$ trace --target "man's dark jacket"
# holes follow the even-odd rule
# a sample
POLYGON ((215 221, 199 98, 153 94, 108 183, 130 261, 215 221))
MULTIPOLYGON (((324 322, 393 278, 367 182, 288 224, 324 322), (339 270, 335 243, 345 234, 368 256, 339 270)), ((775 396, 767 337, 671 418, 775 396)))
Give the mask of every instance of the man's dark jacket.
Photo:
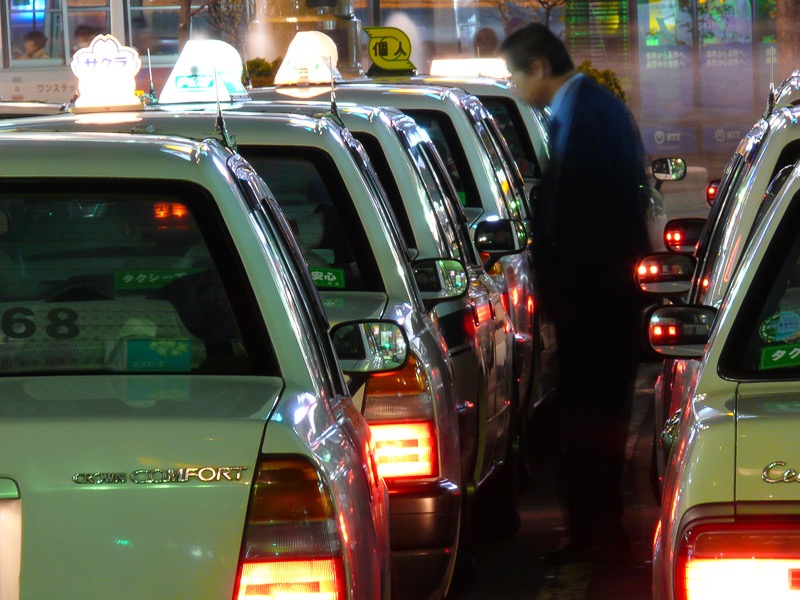
POLYGON ((585 75, 576 82, 572 101, 566 102, 555 116, 551 131, 551 158, 534 211, 534 258, 537 291, 541 308, 555 317, 572 315, 579 306, 592 311, 592 306, 626 311, 642 305, 633 280, 633 271, 638 258, 650 251, 645 213, 647 186, 640 133, 627 107, 617 98, 585 75))

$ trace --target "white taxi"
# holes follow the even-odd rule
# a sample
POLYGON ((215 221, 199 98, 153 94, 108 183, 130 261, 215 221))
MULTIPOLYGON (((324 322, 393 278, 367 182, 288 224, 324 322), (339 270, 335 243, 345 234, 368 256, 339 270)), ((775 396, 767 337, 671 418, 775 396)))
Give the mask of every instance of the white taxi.
MULTIPOLYGON (((0 133, 0 598, 85 598, 87 594, 120 598, 284 598, 356 600, 391 597, 387 489, 377 470, 370 429, 350 398, 334 353, 322 305, 287 225, 267 187, 247 162, 215 140, 193 141, 166 135, 0 133)), ((374 319, 331 330, 336 339, 359 334, 393 340, 391 360, 405 362, 408 341, 395 323, 374 319)), ((379 354, 366 370, 396 368, 379 354)))
POLYGON ((800 276, 800 240, 797 224, 800 213, 800 169, 795 167, 751 235, 719 308, 694 304, 656 309, 650 324, 671 328, 670 336, 654 345, 665 356, 700 359, 691 383, 683 388, 682 407, 667 471, 661 513, 654 541, 654 596, 657 600, 677 598, 691 600, 707 598, 791 598, 800 593, 797 575, 800 571, 800 451, 796 442, 800 429, 800 276))
MULTIPOLYGON (((460 89, 431 86, 400 86, 352 81, 342 81, 336 83, 335 94, 337 100, 365 105, 394 107, 409 115, 429 133, 445 163, 473 228, 482 220, 509 219, 524 221, 528 218, 523 186, 516 183, 520 178, 515 166, 510 165, 497 145, 502 139, 491 116, 477 98, 460 89)), ((520 425, 523 411, 532 395, 532 377, 535 362, 534 341, 538 339, 534 316, 533 283, 528 253, 524 252, 492 261, 489 272, 503 291, 503 301, 515 331, 515 378, 518 384, 512 402, 513 426, 520 425)), ((250 91, 253 99, 286 100, 283 92, 292 89, 262 88, 250 91)), ((319 87, 316 95, 330 95, 330 88, 319 87)))
MULTIPOLYGON (((508 400, 512 397, 514 333, 502 303, 500 289, 484 270, 469 232, 467 220, 440 156, 427 134, 411 117, 391 107, 371 107, 337 102, 333 115, 330 104, 315 102, 251 102, 226 106, 224 111, 267 112, 290 112, 311 115, 327 114, 340 120, 363 145, 379 175, 396 220, 413 258, 448 258, 462 261, 468 266, 469 290, 465 297, 443 302, 434 296, 429 304, 444 337, 455 375, 456 399, 459 415, 463 481, 467 490, 482 490, 492 474, 495 479, 509 476, 503 470, 515 468, 516 460, 510 455, 517 450, 512 437, 508 400)), ((494 501, 516 512, 516 501, 513 488, 493 484, 494 501)), ((431 293, 421 289, 423 300, 431 293)), ((505 252, 494 252, 496 259, 505 252)))
MULTIPOLYGON (((760 119, 741 141, 725 170, 716 198, 694 250, 697 265, 691 269, 678 265, 679 260, 664 254, 646 257, 639 263, 643 270, 639 278, 640 283, 657 295, 666 290, 673 296, 683 296, 686 302, 718 308, 726 294, 753 228, 763 217, 779 186, 800 156, 800 108, 779 107, 765 118, 760 119), (674 280, 660 285, 657 280, 664 278, 674 280), (674 279, 684 279, 682 284, 674 279)), ((663 482, 664 471, 669 451, 658 438, 665 424, 682 406, 686 388, 690 386, 699 365, 697 360, 666 358, 655 386, 655 436, 653 471, 659 488, 663 482)), ((684 219, 678 223, 692 222, 684 219)))

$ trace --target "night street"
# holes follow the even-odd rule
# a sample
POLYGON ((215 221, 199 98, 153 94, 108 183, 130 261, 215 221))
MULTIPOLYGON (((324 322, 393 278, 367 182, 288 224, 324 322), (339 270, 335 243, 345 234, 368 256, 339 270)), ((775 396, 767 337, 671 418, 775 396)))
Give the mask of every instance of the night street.
MULTIPOLYGON (((483 542, 478 545, 475 578, 468 590, 458 595, 459 600, 648 600, 651 596, 651 549, 652 535, 657 516, 657 507, 650 484, 649 471, 652 436, 652 389, 660 362, 641 364, 628 445, 629 458, 625 474, 625 522, 634 552, 634 566, 619 570, 607 567, 596 570, 586 564, 547 569, 542 562, 542 555, 558 546, 563 530, 558 504, 549 474, 551 463, 545 448, 538 447, 532 452, 533 479, 523 493, 521 504, 521 525, 516 535, 509 541, 483 542)), ((587 475, 587 493, 591 493, 591 476, 587 475)))

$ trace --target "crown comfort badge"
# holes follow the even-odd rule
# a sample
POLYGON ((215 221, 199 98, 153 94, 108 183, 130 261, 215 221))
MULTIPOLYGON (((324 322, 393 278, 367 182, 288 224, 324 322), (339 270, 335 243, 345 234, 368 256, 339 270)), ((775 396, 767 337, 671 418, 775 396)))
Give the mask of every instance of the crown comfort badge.
POLYGON ((72 476, 73 482, 80 485, 123 484, 129 482, 137 484, 151 484, 180 483, 195 480, 205 483, 223 481, 240 481, 243 471, 247 470, 247 466, 221 466, 217 467, 205 466, 201 467, 138 469, 129 473, 123 472, 113 472, 77 473, 72 476))

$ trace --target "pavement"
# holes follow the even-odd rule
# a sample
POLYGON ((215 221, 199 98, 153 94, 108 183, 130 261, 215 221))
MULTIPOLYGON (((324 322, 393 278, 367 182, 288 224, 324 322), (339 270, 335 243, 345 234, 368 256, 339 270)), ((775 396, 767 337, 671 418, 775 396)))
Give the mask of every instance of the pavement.
POLYGON ((506 540, 482 539, 476 544, 474 574, 468 588, 454 596, 458 600, 651 600, 651 548, 658 507, 650 482, 650 464, 653 436, 653 384, 661 364, 657 361, 640 365, 627 451, 628 457, 624 478, 625 524, 633 548, 633 562, 623 568, 597 567, 587 564, 545 568, 541 556, 559 546, 564 533, 562 518, 550 473, 552 461, 545 442, 531 451, 531 476, 521 497, 520 508, 521 525, 513 538, 506 540))

